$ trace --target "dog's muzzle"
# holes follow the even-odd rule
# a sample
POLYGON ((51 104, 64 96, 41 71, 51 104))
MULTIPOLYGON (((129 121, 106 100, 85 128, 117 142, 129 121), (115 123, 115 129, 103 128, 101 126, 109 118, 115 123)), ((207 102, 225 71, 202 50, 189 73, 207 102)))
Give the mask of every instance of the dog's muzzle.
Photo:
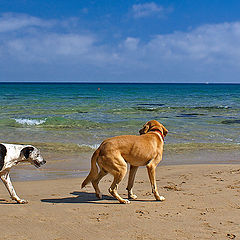
POLYGON ((43 159, 42 161, 33 160, 33 163, 35 167, 39 168, 40 167, 46 163, 47 162, 43 159))
POLYGON ((144 129, 140 129, 139 132, 140 135, 144 134, 144 129))

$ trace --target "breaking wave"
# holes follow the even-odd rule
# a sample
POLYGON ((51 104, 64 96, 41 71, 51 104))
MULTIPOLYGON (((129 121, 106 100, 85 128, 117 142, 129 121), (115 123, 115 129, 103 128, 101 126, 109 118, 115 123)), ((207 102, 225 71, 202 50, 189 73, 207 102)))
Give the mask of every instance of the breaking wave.
POLYGON ((24 125, 34 126, 35 125, 40 125, 46 122, 46 118, 45 120, 29 119, 25 119, 19 118, 21 119, 13 119, 18 123, 24 125))

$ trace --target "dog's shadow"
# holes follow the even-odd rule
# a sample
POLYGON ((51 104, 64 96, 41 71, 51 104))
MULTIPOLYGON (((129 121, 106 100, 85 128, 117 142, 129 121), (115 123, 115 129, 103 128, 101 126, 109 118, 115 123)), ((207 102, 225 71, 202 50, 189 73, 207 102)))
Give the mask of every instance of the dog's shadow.
MULTIPOLYGON (((50 203, 55 203, 53 204, 62 203, 83 203, 102 204, 119 204, 119 203, 116 199, 111 196, 107 195, 102 195, 102 199, 98 199, 95 194, 96 193, 81 192, 75 191, 71 193, 69 193, 75 196, 63 198, 41 199, 41 202, 50 203), (104 200, 111 200, 108 202, 102 200, 104 200)), ((153 199, 145 200, 136 199, 131 201, 142 202, 155 202, 157 201, 153 199)))
POLYGON ((0 205, 4 204, 7 205, 12 205, 19 204, 15 201, 11 200, 0 199, 0 205))
MULTIPOLYGON (((102 200, 117 200, 112 197, 107 195, 103 195, 102 198, 103 199, 98 199, 95 194, 96 193, 80 192, 75 191, 71 193, 69 193, 75 196, 63 198, 44 199, 41 199, 41 202, 54 203, 88 203, 103 204, 107 202, 102 202, 102 200)), ((116 202, 114 201, 109 203, 115 204, 119 203, 116 201, 116 202)))

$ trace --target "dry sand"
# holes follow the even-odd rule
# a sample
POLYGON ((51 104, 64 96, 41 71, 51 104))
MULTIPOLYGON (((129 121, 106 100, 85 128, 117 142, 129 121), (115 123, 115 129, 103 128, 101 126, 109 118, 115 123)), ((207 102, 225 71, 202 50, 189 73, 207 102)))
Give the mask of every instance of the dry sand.
MULTIPOLYGON (((106 177, 100 182, 100 187, 104 196, 104 200, 96 200, 91 184, 81 191, 80 186, 83 179, 77 178, 13 183, 19 196, 27 199, 30 203, 23 205, 19 205, 10 200, 7 192, 2 183, 0 187, 0 203, 1 213, 0 222, 0 240, 40 240, 111 239, 118 240, 135 239, 139 240, 144 239, 168 240, 183 239, 240 239, 240 165, 182 165, 178 166, 158 166, 157 171, 157 183, 160 194, 166 197, 166 202, 156 202, 151 194, 149 181, 145 167, 138 171, 134 187, 134 193, 138 195, 138 200, 132 201, 131 204, 123 205, 110 197, 107 190, 110 185, 111 176, 106 177)), ((126 188, 127 177, 119 186, 119 193, 126 197, 126 188)))

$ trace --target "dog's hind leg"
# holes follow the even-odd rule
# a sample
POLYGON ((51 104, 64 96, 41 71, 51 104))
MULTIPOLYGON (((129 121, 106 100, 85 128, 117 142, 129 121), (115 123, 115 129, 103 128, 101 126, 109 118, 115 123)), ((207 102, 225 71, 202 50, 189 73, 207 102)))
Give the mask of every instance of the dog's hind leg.
POLYGON ((130 168, 129 175, 127 188, 128 194, 128 199, 137 199, 137 196, 133 194, 132 189, 134 182, 135 177, 138 167, 139 166, 134 166, 130 165, 130 168))
POLYGON ((97 177, 91 181, 93 186, 95 190, 96 196, 97 198, 102 199, 102 195, 101 193, 98 185, 101 179, 109 173, 104 170, 102 169, 101 168, 100 172, 99 172, 97 177))
POLYGON ((126 203, 130 203, 130 201, 121 197, 120 196, 117 191, 118 185, 124 177, 127 171, 127 164, 124 162, 125 165, 120 166, 119 165, 117 169, 111 172, 110 172, 114 177, 113 183, 111 185, 109 189, 109 193, 121 203, 126 204, 126 203))
POLYGON ((7 189, 12 199, 16 201, 21 204, 27 203, 27 201, 23 199, 20 199, 16 193, 11 182, 10 175, 9 177, 9 172, 6 172, 5 174, 1 176, 1 178, 7 189))

